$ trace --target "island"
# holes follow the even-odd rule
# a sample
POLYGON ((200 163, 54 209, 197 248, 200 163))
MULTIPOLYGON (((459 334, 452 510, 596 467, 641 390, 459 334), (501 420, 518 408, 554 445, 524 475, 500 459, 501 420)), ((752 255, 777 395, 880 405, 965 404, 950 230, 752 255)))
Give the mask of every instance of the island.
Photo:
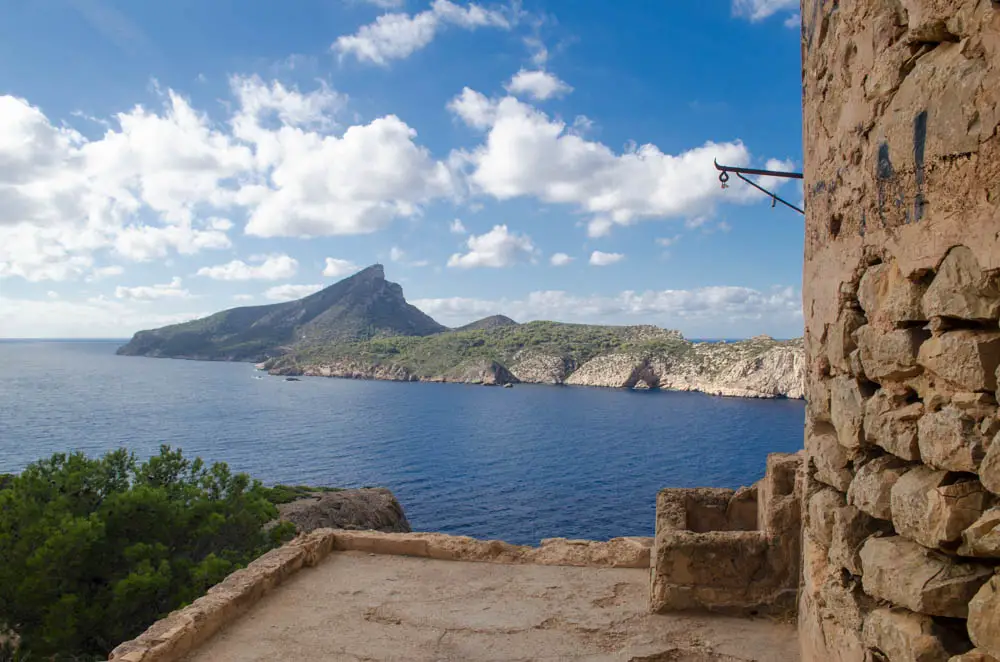
POLYGON ((615 326, 536 321, 521 323, 499 314, 453 329, 440 324, 405 300, 401 286, 386 280, 383 265, 376 264, 302 299, 276 304, 235 308, 189 322, 139 332, 117 352, 121 355, 252 362, 275 376, 311 376, 408 381, 455 382, 491 385, 522 383, 557 384, 618 388, 687 390, 726 396, 769 398, 802 398, 805 360, 802 339, 776 340, 764 335, 736 342, 691 342, 679 332, 650 325, 615 326))

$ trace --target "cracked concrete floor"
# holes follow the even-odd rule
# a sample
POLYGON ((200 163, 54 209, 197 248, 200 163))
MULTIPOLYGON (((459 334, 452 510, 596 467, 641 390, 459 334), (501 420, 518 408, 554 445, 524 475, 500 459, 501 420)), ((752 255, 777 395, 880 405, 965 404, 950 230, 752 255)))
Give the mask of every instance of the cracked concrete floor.
POLYGON ((287 660, 398 660, 402 661, 519 660, 562 660, 660 662, 756 661, 794 662, 799 659, 794 626, 763 619, 743 619, 704 615, 653 615, 647 614, 648 570, 475 563, 349 552, 334 553, 314 568, 305 568, 186 658, 188 662, 241 662, 287 660))

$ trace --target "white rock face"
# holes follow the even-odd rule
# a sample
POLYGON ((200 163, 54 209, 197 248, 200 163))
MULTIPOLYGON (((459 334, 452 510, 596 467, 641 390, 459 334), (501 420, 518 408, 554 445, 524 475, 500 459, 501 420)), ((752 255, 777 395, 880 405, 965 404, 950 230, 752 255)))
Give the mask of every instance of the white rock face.
POLYGON ((673 390, 698 391, 714 395, 765 398, 777 397, 804 398, 805 353, 800 343, 773 343, 770 339, 756 338, 738 343, 695 343, 687 354, 677 357, 654 357, 646 359, 636 354, 610 354, 597 357, 583 364, 565 380, 565 384, 621 388, 633 388, 645 385, 673 390))

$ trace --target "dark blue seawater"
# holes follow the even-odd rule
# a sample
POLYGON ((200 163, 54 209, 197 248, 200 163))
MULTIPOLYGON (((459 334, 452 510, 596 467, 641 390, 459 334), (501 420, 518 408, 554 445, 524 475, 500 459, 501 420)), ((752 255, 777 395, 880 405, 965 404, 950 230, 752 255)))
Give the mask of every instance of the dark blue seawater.
POLYGON ((0 342, 0 473, 17 471, 35 459, 74 449, 94 455, 123 445, 146 457, 164 442, 209 460, 223 461, 270 484, 277 482, 340 486, 386 485, 399 497, 415 530, 426 530, 527 543, 558 536, 598 539, 653 534, 656 490, 666 486, 741 486, 761 478, 767 453, 800 449, 805 406, 802 401, 719 398, 700 394, 521 385, 508 389, 465 385, 375 382, 314 378, 292 383, 254 371, 250 364, 183 361, 115 356, 119 342, 96 342, 0 342))

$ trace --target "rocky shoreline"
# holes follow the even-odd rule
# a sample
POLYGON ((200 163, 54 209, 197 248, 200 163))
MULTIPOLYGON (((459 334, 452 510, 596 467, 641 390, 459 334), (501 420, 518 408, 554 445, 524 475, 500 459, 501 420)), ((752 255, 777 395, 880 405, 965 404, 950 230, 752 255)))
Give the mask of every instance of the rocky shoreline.
POLYGON ((637 353, 614 353, 597 356, 578 366, 563 357, 536 352, 524 351, 515 356, 508 366, 489 359, 470 360, 436 375, 421 375, 401 364, 368 362, 354 358, 334 359, 301 363, 288 357, 278 357, 256 364, 258 368, 278 376, 316 376, 338 378, 414 382, 444 382, 502 386, 521 383, 638 389, 655 389, 702 392, 710 395, 751 398, 779 398, 802 399, 805 361, 801 341, 777 341, 763 336, 744 341, 731 343, 693 343, 689 353, 679 358, 675 356, 650 356, 637 353), (761 343, 769 346, 761 350, 761 343))

